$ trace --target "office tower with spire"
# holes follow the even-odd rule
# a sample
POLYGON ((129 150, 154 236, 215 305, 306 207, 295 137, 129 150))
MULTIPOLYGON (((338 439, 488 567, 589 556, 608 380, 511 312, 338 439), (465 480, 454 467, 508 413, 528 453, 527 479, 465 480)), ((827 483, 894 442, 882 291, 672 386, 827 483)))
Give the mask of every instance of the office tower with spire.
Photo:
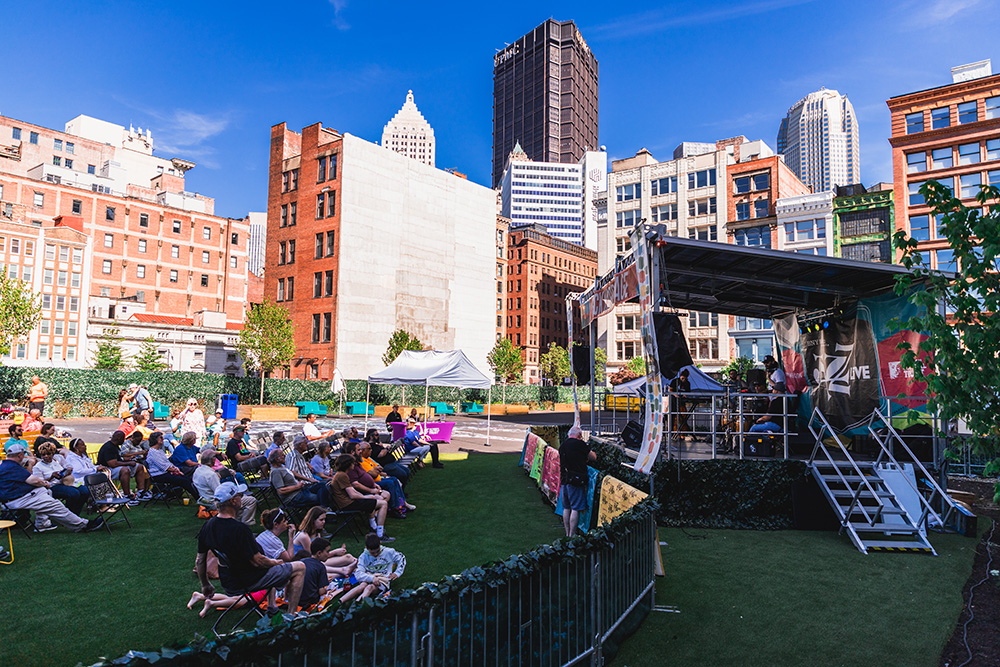
POLYGON ((598 63, 574 22, 549 19, 525 35, 497 52, 494 58, 493 187, 499 186, 509 156, 517 143, 530 161, 550 163, 577 163, 587 151, 598 150, 598 63))
POLYGON ((435 166, 435 144, 434 131, 415 104, 412 90, 409 90, 404 103, 400 109, 384 127, 382 138, 382 146, 396 152, 418 160, 431 166, 435 166))
POLYGON ((777 137, 777 152, 783 155, 786 165, 806 184, 815 192, 831 190, 839 185, 844 186, 861 182, 858 125, 853 106, 846 95, 842 95, 837 91, 823 88, 809 94, 794 104, 781 122, 777 137))

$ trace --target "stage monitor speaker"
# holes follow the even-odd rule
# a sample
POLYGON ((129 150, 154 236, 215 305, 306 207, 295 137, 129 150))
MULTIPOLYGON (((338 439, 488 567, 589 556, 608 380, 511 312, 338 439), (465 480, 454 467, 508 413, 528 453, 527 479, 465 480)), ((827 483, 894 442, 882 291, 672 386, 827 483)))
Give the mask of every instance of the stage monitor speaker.
POLYGON ((672 313, 653 313, 653 321, 657 344, 660 370, 661 375, 669 380, 675 378, 682 368, 693 363, 687 343, 684 337, 679 317, 672 313))
POLYGON ((641 423, 631 419, 626 425, 621 433, 621 437, 626 448, 637 450, 641 449, 644 428, 641 423))
POLYGON ((572 372, 575 374, 578 385, 586 385, 590 383, 590 347, 577 344, 572 346, 571 351, 571 360, 572 372))

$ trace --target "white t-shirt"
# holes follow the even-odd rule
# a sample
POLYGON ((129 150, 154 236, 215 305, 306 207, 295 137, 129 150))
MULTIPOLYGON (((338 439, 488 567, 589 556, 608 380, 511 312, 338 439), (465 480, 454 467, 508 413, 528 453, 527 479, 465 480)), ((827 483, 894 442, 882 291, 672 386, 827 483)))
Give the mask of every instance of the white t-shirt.
MULTIPOLYGON (((31 473, 48 481, 53 473, 64 470, 65 467, 60 460, 60 457, 54 456, 51 463, 45 463, 44 460, 40 459, 36 462, 31 473)), ((54 483, 58 482, 58 479, 51 481, 54 483)))
POLYGON ((322 433, 317 426, 313 423, 308 422, 304 424, 302 432, 304 436, 310 440, 318 439, 322 437, 322 433))
POLYGON ((256 541, 261 547, 266 556, 273 559, 279 559, 280 554, 286 550, 281 540, 269 530, 268 529, 256 536, 256 541))
POLYGON ((773 385, 782 384, 786 382, 785 373, 778 367, 769 377, 770 381, 773 385))
POLYGON ((200 499, 204 502, 213 502, 212 497, 216 489, 221 482, 219 475, 211 468, 202 464, 197 467, 194 472, 192 478, 192 482, 199 493, 200 499))
POLYGON ((78 486, 83 483, 86 475, 97 473, 96 467, 89 456, 81 456, 70 450, 65 456, 67 466, 72 468, 73 472, 73 476, 78 486))

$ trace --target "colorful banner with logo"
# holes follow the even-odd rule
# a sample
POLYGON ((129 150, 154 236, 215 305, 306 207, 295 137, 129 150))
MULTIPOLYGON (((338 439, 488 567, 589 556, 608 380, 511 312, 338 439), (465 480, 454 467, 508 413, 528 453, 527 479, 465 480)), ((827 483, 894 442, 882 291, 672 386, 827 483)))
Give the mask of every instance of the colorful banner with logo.
POLYGON ((598 525, 603 526, 622 514, 649 495, 607 474, 601 484, 599 509, 598 514, 598 525))
POLYGON ((540 487, 542 491, 551 502, 555 503, 558 498, 561 485, 561 473, 559 451, 554 447, 546 447, 544 452, 542 466, 540 481, 540 487))
POLYGON ((622 256, 617 262, 615 270, 599 278, 596 285, 581 295, 581 323, 588 326, 595 319, 612 311, 616 305, 638 297, 639 291, 634 254, 622 256))
MULTIPOLYGON (((903 352, 896 347, 905 340, 915 349, 926 336, 909 330, 897 331, 892 324, 893 319, 903 320, 917 313, 917 308, 906 297, 889 293, 859 301, 854 309, 846 310, 842 318, 824 317, 800 320, 806 324, 819 324, 802 333, 799 316, 791 315, 774 319, 774 328, 789 391, 800 393, 799 416, 808 420, 814 406, 819 408, 835 430, 843 434, 867 433, 867 426, 875 408, 887 408, 880 396, 925 396, 927 383, 914 379, 912 371, 902 369, 900 362, 903 352)), ((891 406, 894 412, 923 406, 923 398, 904 401, 894 400, 891 406)))
POLYGON ((660 380, 659 357, 652 309, 653 303, 651 270, 644 227, 632 229, 631 240, 639 290, 639 302, 642 324, 643 355, 645 359, 647 374, 644 431, 642 443, 634 469, 649 475, 658 455, 662 437, 664 404, 660 380))
MULTIPOLYGON (((591 526, 591 519, 593 512, 593 500, 599 474, 599 471, 591 467, 588 467, 588 483, 586 496, 587 502, 587 509, 580 512, 580 516, 578 525, 581 530, 589 530, 591 526)), ((560 495, 557 499, 555 507, 555 514, 561 517, 563 513, 563 508, 560 495)))

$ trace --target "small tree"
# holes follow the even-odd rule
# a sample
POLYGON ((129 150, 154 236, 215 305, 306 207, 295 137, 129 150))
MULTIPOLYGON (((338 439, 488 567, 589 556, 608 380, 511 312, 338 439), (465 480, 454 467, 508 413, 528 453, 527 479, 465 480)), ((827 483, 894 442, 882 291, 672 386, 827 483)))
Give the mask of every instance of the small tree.
POLYGON ((548 351, 542 355, 539 360, 539 367, 541 376, 549 380, 554 384, 558 384, 565 378, 569 377, 572 371, 570 363, 567 349, 551 341, 548 351))
POLYGON ((747 372, 755 367, 755 361, 747 357, 740 356, 731 359, 727 365, 721 369, 722 378, 728 378, 728 373, 732 370, 736 370, 738 374, 739 379, 745 381, 747 376, 747 372))
POLYGON ((159 351, 157 344, 152 336, 148 336, 142 343, 138 352, 133 359, 136 370, 141 371, 157 371, 162 370, 168 366, 159 351))
POLYGON ((296 350, 294 342, 294 326, 290 320, 287 309, 265 299, 263 303, 256 305, 247 313, 244 323, 244 327, 237 340, 236 347, 242 358, 246 371, 257 370, 260 375, 260 404, 263 405, 264 377, 276 368, 287 365, 293 357, 296 350))
POLYGON ((637 356, 629 359, 624 368, 627 368, 637 376, 641 376, 646 375, 646 364, 644 356, 637 356))
POLYGON ((397 329, 390 337, 386 351, 382 358, 386 366, 390 365, 398 356, 403 350, 420 351, 424 350, 424 346, 418 338, 410 334, 403 329, 397 329))
MULTIPOLYGON (((908 342, 900 343, 902 367, 914 370, 914 378, 927 383, 928 408, 938 409, 941 419, 964 418, 973 436, 971 443, 977 453, 994 459, 983 473, 989 476, 1000 470, 1000 392, 1000 233, 1000 188, 984 186, 977 197, 978 207, 970 208, 962 205, 951 189, 929 180, 920 190, 940 222, 938 236, 947 238, 955 262, 948 269, 958 273, 955 280, 931 271, 915 241, 902 230, 894 234, 895 245, 902 251, 901 262, 911 273, 897 278, 897 294, 909 294, 915 279, 923 279, 925 288, 909 295, 911 303, 921 307, 920 314, 898 323, 899 327, 927 335, 915 351, 908 342), (982 206, 989 206, 989 212, 983 215, 982 206)), ((944 269, 941 251, 937 251, 939 269, 944 269)), ((994 500, 1000 500, 1000 487, 998 483, 994 500)))
POLYGON ((9 276, 4 267, 0 266, 0 355, 7 354, 11 351, 13 341, 28 335, 36 326, 40 317, 41 307, 38 297, 25 282, 9 276))
POLYGON ((118 328, 112 328, 105 331, 104 335, 98 340, 94 363, 94 369, 113 370, 117 370, 121 369, 125 366, 127 357, 121 346, 118 328))
POLYGON ((522 351, 507 338, 503 337, 497 342, 492 350, 487 354, 487 361, 494 374, 504 382, 516 381, 522 378, 525 365, 522 355, 522 351))
POLYGON ((595 376, 594 380, 595 384, 599 383, 603 385, 606 383, 606 369, 607 355, 604 349, 597 346, 594 351, 594 368, 595 376))

